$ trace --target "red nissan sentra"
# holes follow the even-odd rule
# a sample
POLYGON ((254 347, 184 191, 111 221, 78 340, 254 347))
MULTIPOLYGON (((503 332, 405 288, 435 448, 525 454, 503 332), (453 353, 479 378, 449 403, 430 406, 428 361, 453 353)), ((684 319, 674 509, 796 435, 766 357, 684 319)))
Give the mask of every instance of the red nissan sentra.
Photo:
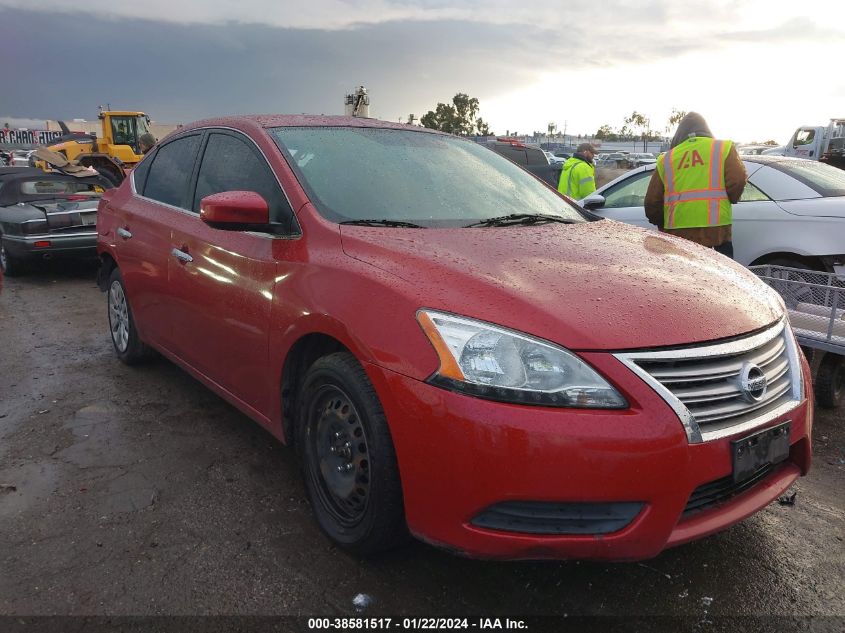
POLYGON ((319 525, 332 540, 351 551, 369 553, 395 545, 406 534, 468 556, 505 558, 641 559, 726 528, 766 506, 810 467, 812 413, 810 375, 777 295, 739 265, 692 243, 594 217, 507 160, 479 144, 421 128, 346 117, 254 116, 206 120, 181 128, 161 142, 118 189, 105 193, 98 216, 101 287, 106 291, 112 340, 119 359, 132 365, 157 350, 297 450, 302 459, 306 487, 319 525))

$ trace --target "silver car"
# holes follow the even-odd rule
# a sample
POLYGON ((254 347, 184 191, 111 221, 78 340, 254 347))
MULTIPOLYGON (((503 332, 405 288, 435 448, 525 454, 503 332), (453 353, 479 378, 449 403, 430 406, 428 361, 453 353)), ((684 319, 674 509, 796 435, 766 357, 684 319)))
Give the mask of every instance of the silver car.
POLYGON ((650 153, 632 153, 627 156, 628 165, 633 168, 639 167, 643 165, 656 164, 656 158, 654 154, 650 153))
MULTIPOLYGON (((748 182, 739 202, 733 206, 733 236, 734 258, 744 265, 771 264, 830 271, 845 274, 845 171, 814 161, 763 155, 742 157, 748 176, 748 182)), ((580 203, 598 215, 650 229, 656 229, 645 217, 644 199, 655 165, 645 165, 610 181, 580 203)))

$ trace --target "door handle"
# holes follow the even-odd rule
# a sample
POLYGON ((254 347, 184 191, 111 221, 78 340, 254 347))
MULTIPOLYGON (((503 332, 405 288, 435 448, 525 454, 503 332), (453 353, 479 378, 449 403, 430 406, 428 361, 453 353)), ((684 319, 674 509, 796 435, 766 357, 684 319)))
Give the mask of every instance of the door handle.
POLYGON ((132 237, 132 233, 126 229, 121 227, 117 229, 117 235, 125 240, 131 239, 132 237))
POLYGON ((171 252, 172 255, 183 263, 193 262, 192 256, 188 253, 174 247, 171 252))

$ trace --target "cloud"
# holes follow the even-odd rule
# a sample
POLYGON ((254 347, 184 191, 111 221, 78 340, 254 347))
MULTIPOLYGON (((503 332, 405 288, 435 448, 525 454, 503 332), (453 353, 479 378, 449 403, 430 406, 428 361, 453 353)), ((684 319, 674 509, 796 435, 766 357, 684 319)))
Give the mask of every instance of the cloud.
POLYGON ((276 28, 251 24, 184 25, 143 20, 104 20, 88 16, 5 10, 0 12, 0 55, 17 60, 4 69, 5 90, 0 114, 52 118, 93 117, 97 105, 147 110, 155 120, 181 121, 227 113, 268 112, 343 112, 343 95, 361 83, 369 88, 373 101, 372 111, 383 117, 422 113, 461 90, 482 98, 502 88, 528 85, 549 62, 537 29, 516 32, 498 25, 474 25, 458 22, 394 22, 339 31, 276 28))
MULTIPOLYGON (((480 98, 483 117, 485 100, 516 93, 553 74, 580 78, 563 99, 555 102, 559 108, 584 99, 578 88, 589 84, 590 71, 618 71, 636 77, 638 86, 669 95, 673 86, 656 81, 650 68, 656 61, 711 52, 743 42, 760 45, 820 38, 820 27, 811 21, 778 20, 783 15, 770 7, 764 20, 746 18, 760 15, 760 0, 692 0, 683 4, 660 0, 633 3, 628 0, 573 5, 547 1, 515 3, 508 1, 449 3, 443 0, 312 0, 292 8, 271 0, 249 0, 217 2, 147 0, 143 2, 40 0, 0 0, 0 58, 16 60, 4 66, 0 115, 52 118, 93 117, 99 104, 145 111, 158 121, 185 122, 206 116, 259 112, 291 112, 342 113, 342 96, 361 83, 370 90, 373 115, 390 120, 413 113, 419 116, 461 91, 480 98)), ((622 95, 607 82, 594 88, 617 100, 636 100, 636 95, 622 95)))
MULTIPOLYGON (((508 0, 465 0, 459 3, 442 0, 310 0, 306 2, 280 2, 276 0, 180 0, 136 0, 132 2, 115 2, 111 0, 87 0, 83 5, 76 0, 0 0, 0 7, 73 15, 85 14, 101 18, 143 20, 189 24, 252 24, 299 29, 340 30, 390 22, 458 22, 544 29, 564 40, 573 31, 589 31, 600 44, 608 34, 620 35, 619 44, 639 44, 678 28, 691 31, 690 37, 700 37, 736 22, 743 13, 754 12, 765 6, 767 16, 781 12, 771 0, 686 0, 683 4, 667 0, 606 0, 590 3, 562 3, 557 0, 530 0, 519 2, 508 0)), ((801 15, 804 6, 817 0, 806 0, 799 9, 791 2, 787 7, 793 15, 801 15)))

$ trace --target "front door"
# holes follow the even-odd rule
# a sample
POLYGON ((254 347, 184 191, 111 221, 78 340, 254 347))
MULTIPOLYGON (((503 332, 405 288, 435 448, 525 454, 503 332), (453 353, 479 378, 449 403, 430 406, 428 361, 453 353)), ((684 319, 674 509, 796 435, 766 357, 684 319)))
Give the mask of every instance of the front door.
POLYGON ((191 211, 174 226, 169 272, 173 303, 178 355, 210 379, 265 416, 270 408, 270 397, 278 393, 268 367, 268 353, 270 316, 278 264, 273 255, 275 240, 290 238, 281 227, 277 234, 213 228, 199 218, 200 201, 206 196, 225 191, 255 191, 269 203, 272 221, 287 229, 291 226, 292 212, 271 169, 252 141, 235 132, 213 131, 208 136, 197 176, 191 211))

